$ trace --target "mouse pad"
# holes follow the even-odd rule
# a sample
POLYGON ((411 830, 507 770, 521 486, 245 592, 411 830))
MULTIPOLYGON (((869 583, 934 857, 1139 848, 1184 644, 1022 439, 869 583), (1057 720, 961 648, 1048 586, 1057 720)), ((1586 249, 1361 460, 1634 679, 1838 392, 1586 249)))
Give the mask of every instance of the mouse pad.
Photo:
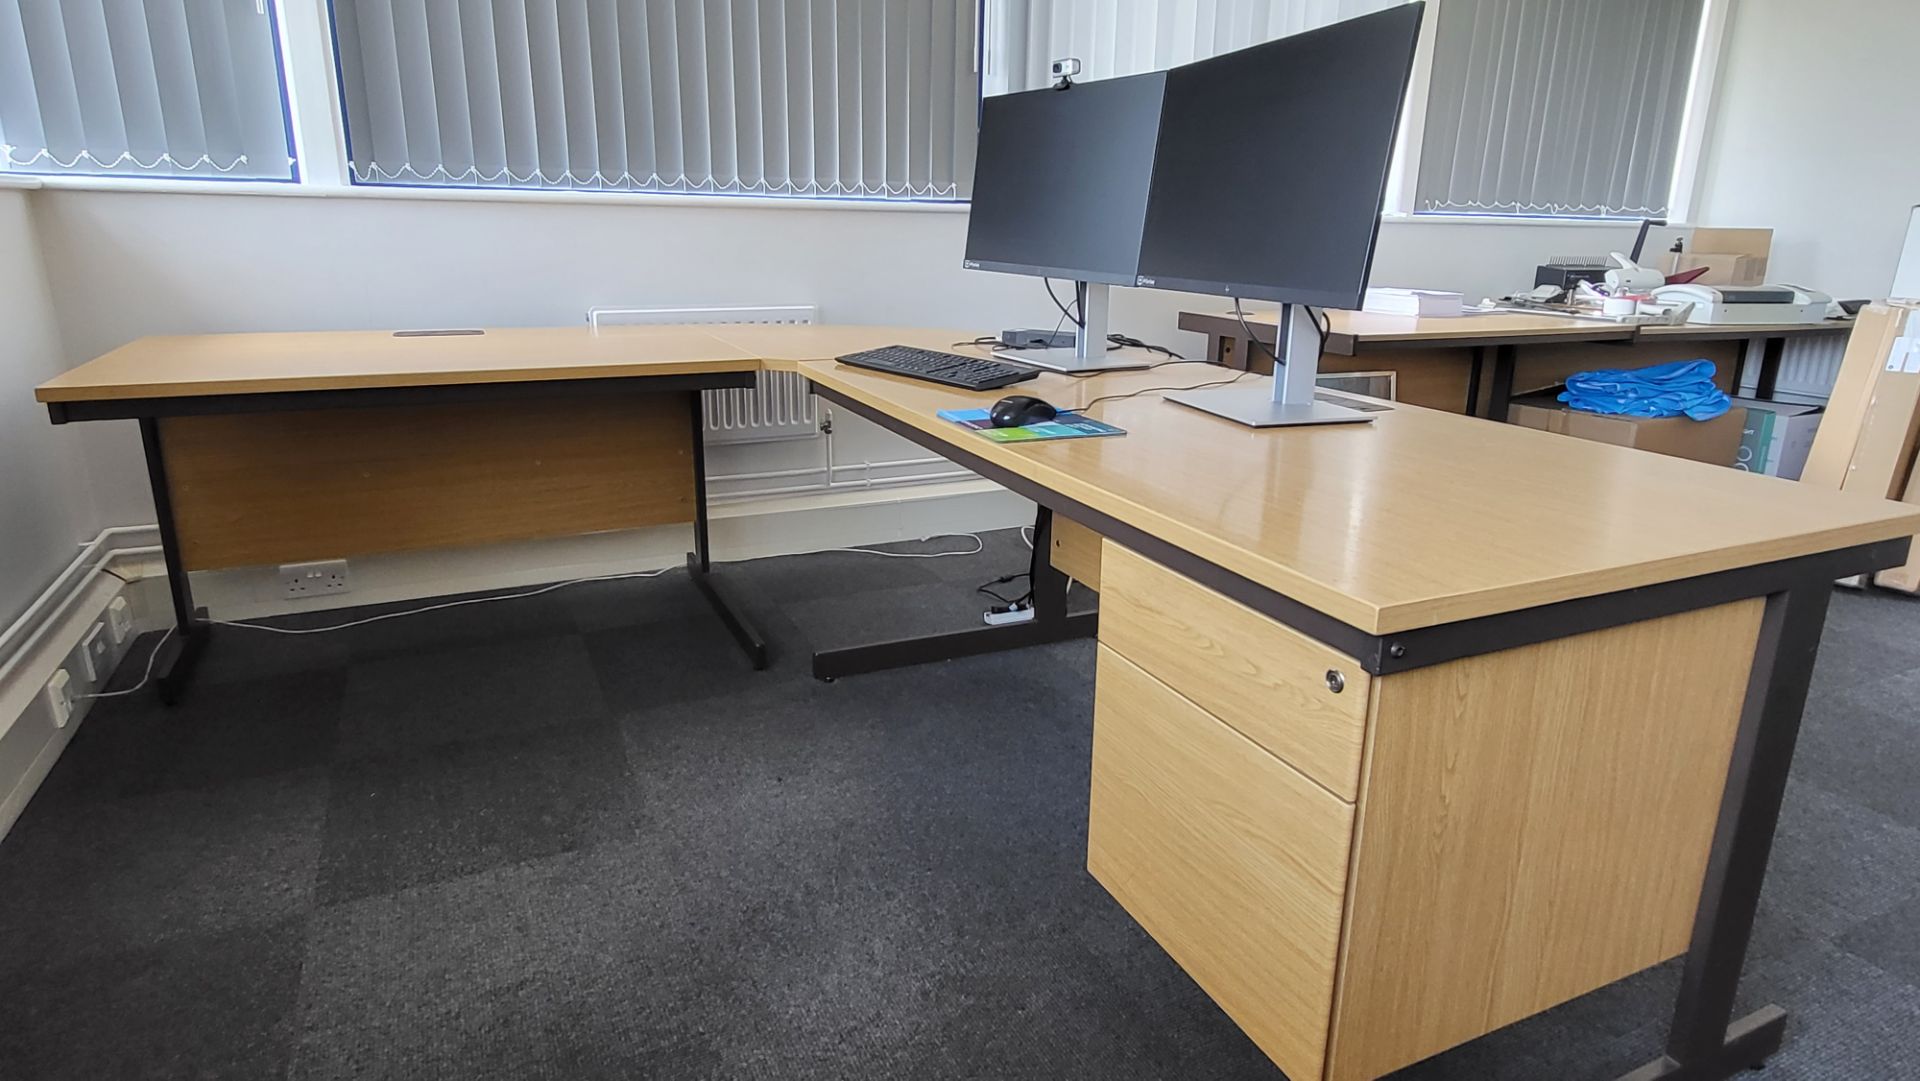
POLYGON ((1127 434, 1124 429, 1074 413, 1062 413, 1053 420, 1020 427, 993 428, 987 408, 955 410, 938 410, 937 416, 969 429, 990 440, 1003 443, 1119 435, 1127 434))

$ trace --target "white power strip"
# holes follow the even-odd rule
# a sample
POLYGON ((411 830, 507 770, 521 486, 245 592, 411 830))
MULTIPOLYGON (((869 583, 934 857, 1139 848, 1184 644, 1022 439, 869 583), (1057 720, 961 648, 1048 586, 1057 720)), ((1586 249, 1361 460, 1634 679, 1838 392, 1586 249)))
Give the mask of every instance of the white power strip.
POLYGON ((984 622, 990 626, 998 626, 1030 622, 1035 618, 1035 610, 1030 606, 1021 606, 1005 610, 997 608, 986 611, 983 615, 984 622))

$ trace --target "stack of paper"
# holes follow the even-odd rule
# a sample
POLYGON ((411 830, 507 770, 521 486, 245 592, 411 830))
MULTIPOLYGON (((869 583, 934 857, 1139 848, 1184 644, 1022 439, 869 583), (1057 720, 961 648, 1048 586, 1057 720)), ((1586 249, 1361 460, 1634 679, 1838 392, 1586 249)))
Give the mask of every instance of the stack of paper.
POLYGON ((1432 317, 1453 317, 1462 315, 1463 300, 1462 293, 1448 291, 1379 287, 1366 290, 1363 305, 1364 310, 1377 313, 1432 317))

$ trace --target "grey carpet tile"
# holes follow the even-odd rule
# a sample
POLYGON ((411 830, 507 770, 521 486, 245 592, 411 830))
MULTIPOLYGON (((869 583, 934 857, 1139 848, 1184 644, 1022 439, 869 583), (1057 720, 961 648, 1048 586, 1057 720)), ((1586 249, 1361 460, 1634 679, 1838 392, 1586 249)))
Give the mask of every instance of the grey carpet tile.
POLYGON ((751 664, 719 619, 709 616, 677 626, 658 625, 612 628, 584 636, 600 687, 610 708, 619 711, 659 704, 678 704, 686 706, 741 690, 756 676, 751 664))
POLYGON ((37 1081, 98 1081, 105 1078, 257 1081, 282 1076, 290 1058, 300 980, 305 918, 296 917, 222 932, 171 939, 8 979, 5 984, 5 1023, 0 1025, 0 1077, 37 1081))
POLYGON ((1790 841, 1776 840, 1761 901, 1762 911, 1780 916, 1793 927, 1825 937, 1840 936, 1858 924, 1901 906, 1920 886, 1920 831, 1797 778, 1790 781, 1782 817, 1791 827, 1790 841))
POLYGON ((1916 875, 1912 896, 1899 906, 1859 924, 1837 938, 1835 944, 1857 957, 1868 961, 1893 977, 1910 985, 1920 986, 1920 875, 1916 875))
POLYGON ((355 661, 348 669, 336 753, 344 761, 434 746, 601 721, 609 715, 584 641, 576 634, 507 638, 355 661))
POLYGON ((176 710, 163 705, 152 695, 142 693, 98 702, 34 801, 38 804, 116 798, 186 787, 202 787, 324 765, 331 757, 344 682, 344 672, 330 669, 258 679, 192 686, 192 703, 176 710))
MULTIPOLYGON (((781 605, 825 597, 849 595, 884 588, 934 584, 941 580, 936 565, 950 563, 986 566, 978 557, 924 558, 891 558, 863 552, 825 552, 802 557, 777 557, 726 565, 724 570, 745 576, 756 592, 781 605)), ((972 542, 964 539, 929 542, 902 542, 861 546, 877 550, 921 553, 971 549, 972 542)), ((1004 572, 995 571, 982 577, 1004 572)))
POLYGON ((326 817, 318 894, 322 904, 331 904, 453 878, 627 836, 635 827, 625 759, 617 730, 608 722, 425 748, 415 752, 341 764, 335 768, 326 817))
POLYGON ((216 684, 274 678, 309 672, 318 672, 343 667, 351 657, 349 645, 338 633, 291 635, 244 627, 214 626, 210 632, 211 648, 205 651, 195 670, 192 690, 216 684))
MULTIPOLYGON (((721 567, 776 648, 773 670, 754 673, 684 579, 615 582, 388 622, 376 633, 260 641, 217 635, 236 656, 171 715, 124 700, 95 712, 0 852, 0 979, 27 981, 37 1002, 108 1001, 133 1019, 126 1032, 36 1023, 20 996, 0 995, 1 1077, 69 1043, 96 1076, 374 1078, 1193 1078, 1276 1081, 1281 1075, 1084 871, 1093 649, 1083 641, 822 683, 807 676, 812 646, 979 625, 978 582, 1025 566, 1027 550, 1011 530, 988 537, 983 556, 909 561, 840 553, 721 567), (308 665, 286 643, 333 643, 308 665), (244 1004, 227 998, 235 984, 261 989, 244 1004)), ((1920 659, 1920 603, 1837 592, 1742 997, 1794 1011, 1789 1043, 1766 1076, 1799 1079, 1916 1077, 1914 924, 1920 917, 1920 844, 1900 783, 1920 709, 1907 688, 1920 659)), ((1658 1053, 1679 972, 1669 963, 1402 1071, 1394 1081, 1607 1081, 1658 1053)))
POLYGON ((205 934, 302 915, 311 909, 329 781, 321 771, 309 770, 229 783, 213 789, 187 789, 134 798, 57 806, 23 819, 0 851, 0 975, 134 950, 186 936, 205 934))
MULTIPOLYGON (((692 584, 684 570, 675 569, 653 578, 626 578, 583 583, 558 592, 556 596, 571 614, 576 630, 588 632, 647 624, 685 625, 701 619, 717 619, 704 595, 692 584)), ((737 578, 745 579, 732 564, 718 564, 713 572, 717 579, 731 583, 737 578)))
POLYGON ((1907 684, 1902 676, 1875 681, 1866 694, 1858 688, 1828 693, 1809 702, 1795 760, 1795 778, 1849 799, 1909 827, 1920 828, 1920 710, 1920 684, 1907 684))

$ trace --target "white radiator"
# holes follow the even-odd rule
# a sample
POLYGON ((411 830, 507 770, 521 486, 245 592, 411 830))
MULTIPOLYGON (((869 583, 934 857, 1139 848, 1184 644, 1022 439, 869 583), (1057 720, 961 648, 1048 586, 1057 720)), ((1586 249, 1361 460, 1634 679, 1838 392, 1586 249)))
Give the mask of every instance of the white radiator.
MULTIPOLYGON (((1838 373, 1849 337, 1846 333, 1809 335, 1788 339, 1775 385, 1775 393, 1796 397, 1825 398, 1829 396, 1838 373)), ((1757 348, 1755 361, 1747 366, 1748 379, 1758 375, 1757 348)))
MULTIPOLYGON (((808 392, 805 378, 790 372, 761 372, 755 387, 704 392, 704 414, 709 444, 742 443, 812 439, 820 436, 815 398, 808 392)), ((686 324, 813 324, 818 317, 815 306, 676 308, 593 308, 587 314, 592 326, 686 324)))

